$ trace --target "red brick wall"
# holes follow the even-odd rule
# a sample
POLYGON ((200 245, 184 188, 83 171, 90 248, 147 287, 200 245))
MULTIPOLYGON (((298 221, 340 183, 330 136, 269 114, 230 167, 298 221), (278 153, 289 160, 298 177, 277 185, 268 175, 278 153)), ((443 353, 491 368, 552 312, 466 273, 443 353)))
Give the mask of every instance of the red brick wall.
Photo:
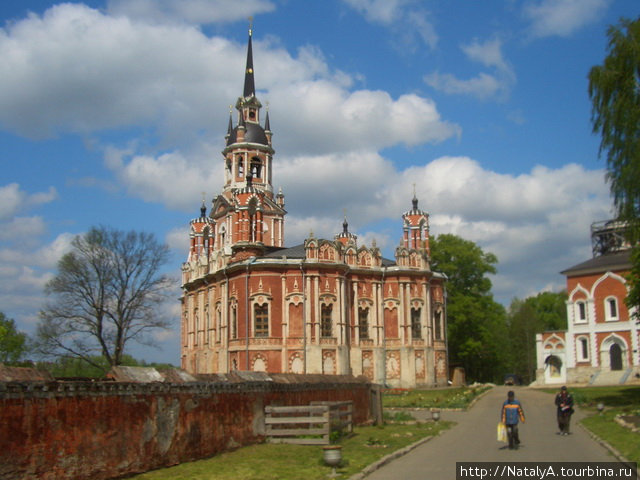
POLYGON ((235 447, 263 441, 263 412, 266 405, 303 405, 315 400, 325 401, 352 400, 354 404, 354 422, 364 424, 370 417, 370 385, 358 379, 308 377, 310 383, 282 383, 274 382, 173 384, 81 383, 0 383, 0 479, 106 479, 207 457, 235 447))

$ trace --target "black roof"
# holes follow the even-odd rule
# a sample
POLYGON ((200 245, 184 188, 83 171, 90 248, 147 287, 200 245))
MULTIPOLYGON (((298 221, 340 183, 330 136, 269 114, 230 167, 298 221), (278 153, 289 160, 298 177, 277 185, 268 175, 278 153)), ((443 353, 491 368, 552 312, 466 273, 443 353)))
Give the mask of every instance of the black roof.
MULTIPOLYGON (((305 251, 304 244, 300 244, 295 246, 286 248, 275 248, 271 249, 260 258, 279 258, 283 257, 292 258, 305 258, 305 251)), ((396 262, 392 260, 382 257, 382 266, 391 266, 396 265, 396 262)))
POLYGON ((603 273, 607 271, 612 271, 629 270, 631 267, 631 249, 622 251, 599 256, 598 256, 569 268, 560 272, 562 274, 568 276, 572 276, 596 273, 603 273))
MULTIPOLYGON (((265 145, 269 145, 265 131, 260 125, 255 123, 247 122, 245 125, 246 130, 244 138, 244 142, 249 143, 253 143, 265 145)), ((231 145, 237 142, 237 131, 238 127, 235 127, 231 132, 227 141, 227 146, 231 145)))

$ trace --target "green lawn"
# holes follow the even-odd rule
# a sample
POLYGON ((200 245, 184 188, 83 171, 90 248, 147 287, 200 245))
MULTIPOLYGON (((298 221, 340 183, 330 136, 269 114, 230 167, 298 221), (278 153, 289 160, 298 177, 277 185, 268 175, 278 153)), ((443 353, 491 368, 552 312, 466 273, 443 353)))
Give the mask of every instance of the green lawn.
MULTIPOLYGON (((322 459, 322 447, 275 444, 260 444, 217 455, 209 459, 186 463, 176 466, 131 477, 137 480, 309 480, 325 480, 331 472, 331 468, 324 465, 322 459)), ((355 427, 353 436, 341 439, 338 443, 343 447, 343 465, 337 469, 337 479, 346 479, 383 457, 423 438, 436 435, 441 431, 452 426, 451 422, 428 422, 412 425, 387 424, 383 426, 355 427)))
POLYGON ((395 390, 388 391, 383 394, 383 406, 386 408, 467 408, 473 399, 491 387, 486 386, 478 387, 461 387, 424 390, 419 389, 399 391, 395 390))
MULTIPOLYGON (((640 463, 640 433, 635 433, 613 421, 616 415, 640 415, 640 386, 609 386, 605 387, 593 387, 571 388, 570 392, 573 396, 576 404, 591 414, 581 422, 586 428, 620 452, 629 461, 640 463), (599 414, 596 407, 601 402, 605 407, 604 413, 599 414)), ((558 390, 544 390, 550 393, 556 393, 558 390)))

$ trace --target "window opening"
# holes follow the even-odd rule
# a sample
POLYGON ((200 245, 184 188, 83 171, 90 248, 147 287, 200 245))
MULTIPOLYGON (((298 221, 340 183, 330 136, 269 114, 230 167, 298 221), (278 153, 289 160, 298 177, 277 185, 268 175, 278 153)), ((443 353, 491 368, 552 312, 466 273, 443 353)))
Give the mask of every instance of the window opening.
POLYGON ((255 321, 254 326, 254 337, 267 337, 269 332, 268 327, 268 305, 254 305, 254 317, 255 321))

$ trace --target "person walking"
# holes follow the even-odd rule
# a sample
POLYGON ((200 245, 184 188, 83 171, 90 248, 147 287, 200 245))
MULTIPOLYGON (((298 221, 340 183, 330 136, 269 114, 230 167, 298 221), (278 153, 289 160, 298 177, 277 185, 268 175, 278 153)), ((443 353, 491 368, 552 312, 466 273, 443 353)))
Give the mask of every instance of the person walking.
POLYGON ((573 398, 568 391, 566 386, 562 386, 560 391, 555 398, 555 404, 557 407, 557 419, 560 435, 569 435, 570 422, 571 416, 574 412, 573 406, 574 402, 573 398))
POLYGON ((507 400, 503 403, 501 415, 501 421, 505 424, 507 431, 508 445, 509 449, 518 449, 520 442, 518 428, 518 422, 521 421, 525 424, 525 418, 523 409, 519 401, 515 399, 515 395, 513 391, 509 391, 507 395, 507 400))

